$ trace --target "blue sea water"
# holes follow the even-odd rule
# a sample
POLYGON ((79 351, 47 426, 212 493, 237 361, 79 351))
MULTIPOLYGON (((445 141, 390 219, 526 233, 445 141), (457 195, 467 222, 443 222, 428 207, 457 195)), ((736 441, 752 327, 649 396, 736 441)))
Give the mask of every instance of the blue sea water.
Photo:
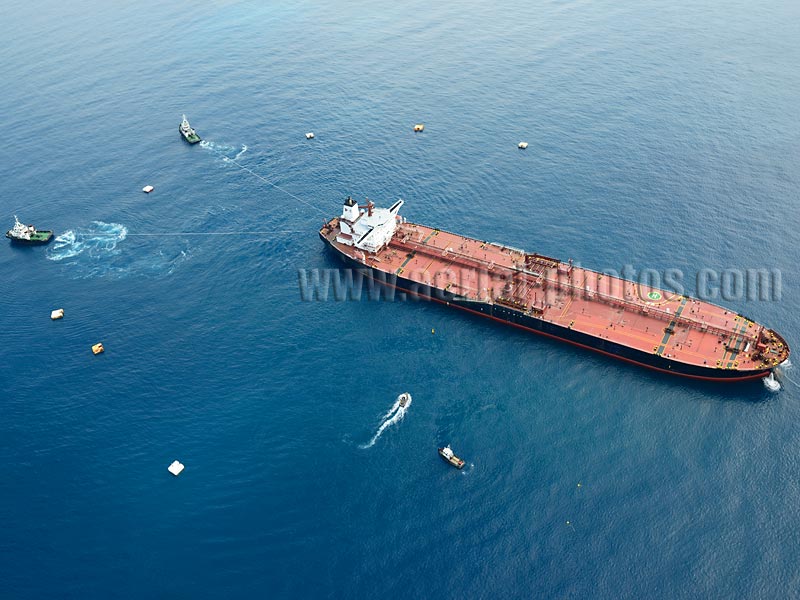
POLYGON ((800 6, 796 1, 550 0, 445 3, 313 2, 32 2, 0 5, 4 54, 0 103, 0 216, 10 227, 14 215, 61 235, 49 248, 1 249, 0 594, 5 598, 309 598, 775 598, 800 596, 800 387, 800 373, 786 370, 781 393, 770 393, 758 382, 735 386, 694 383, 653 373, 423 302, 303 302, 297 270, 339 266, 316 237, 322 219, 337 214, 346 194, 387 204, 402 196, 408 219, 602 268, 681 268, 690 293, 699 269, 773 268, 782 272, 780 300, 721 302, 780 331, 793 346, 799 341, 797 276, 800 185, 800 6), (407 412, 366 448, 402 391, 414 396, 407 412), (446 467, 434 450, 447 442, 469 463, 462 473, 446 467), (207 143, 189 147, 175 131, 184 112, 207 143), (187 466, 177 479, 165 469, 176 458, 187 466), (50 322, 50 309, 65 308, 64 321, 50 322), (93 357, 89 347, 100 340, 107 352, 93 357))

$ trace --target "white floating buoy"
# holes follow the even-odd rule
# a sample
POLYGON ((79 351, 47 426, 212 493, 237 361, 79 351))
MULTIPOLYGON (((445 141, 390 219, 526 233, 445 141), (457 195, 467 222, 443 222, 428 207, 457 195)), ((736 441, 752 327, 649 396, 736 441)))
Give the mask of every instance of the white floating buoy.
POLYGON ((525 149, 528 147, 528 143, 523 141, 524 142, 519 142, 518 147, 520 149, 525 149))
POLYGON ((64 317, 64 310, 63 308, 61 309, 57 309, 52 311, 50 316, 52 320, 56 320, 60 319, 64 317))
POLYGON ((309 132, 305 134, 305 135, 307 139, 312 139, 314 138, 314 134, 313 132, 309 132))
POLYGON ((145 193, 149 193, 153 191, 154 189, 155 188, 151 185, 148 185, 144 187, 142 191, 145 193))
POLYGON ((177 476, 184 470, 185 466, 177 460, 176 460, 168 467, 168 471, 174 475, 177 476))

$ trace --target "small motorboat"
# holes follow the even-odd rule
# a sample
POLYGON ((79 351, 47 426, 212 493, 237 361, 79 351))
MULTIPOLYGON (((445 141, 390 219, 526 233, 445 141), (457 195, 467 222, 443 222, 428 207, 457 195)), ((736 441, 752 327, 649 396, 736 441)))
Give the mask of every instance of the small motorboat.
POLYGON ((458 469, 462 469, 465 463, 465 461, 456 456, 453 452, 449 445, 448 445, 443 448, 438 448, 438 452, 442 459, 458 469))
POLYGON ((410 399, 410 394, 406 393, 402 393, 399 398, 399 407, 406 407, 410 399))

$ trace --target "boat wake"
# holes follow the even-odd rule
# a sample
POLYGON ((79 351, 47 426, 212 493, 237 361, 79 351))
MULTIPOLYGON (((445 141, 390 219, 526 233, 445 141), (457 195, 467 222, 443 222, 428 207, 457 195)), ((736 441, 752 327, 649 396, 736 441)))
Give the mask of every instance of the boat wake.
POLYGON ((764 385, 769 391, 773 392, 777 392, 781 390, 781 386, 780 382, 776 378, 774 373, 770 373, 767 377, 764 377, 762 381, 764 385))
POLYGON ((780 381, 781 380, 787 380, 800 388, 800 383, 799 383, 789 376, 788 372, 792 369, 792 361, 788 358, 780 364, 779 364, 775 371, 765 378, 763 380, 764 385, 771 391, 778 391, 782 388, 780 381), (780 379, 776 378, 776 374, 780 379))
POLYGON ((85 253, 93 258, 111 254, 117 254, 121 251, 118 248, 119 243, 126 239, 128 231, 124 225, 113 223, 105 223, 101 221, 94 221, 91 227, 69 230, 55 238, 53 245, 48 250, 46 255, 49 260, 60 261, 78 256, 85 253))
POLYGON ((247 146, 243 144, 241 150, 234 156, 233 160, 237 160, 246 152, 248 148, 247 146))
POLYGON ((211 151, 220 156, 225 162, 238 160, 246 153, 248 149, 247 145, 242 144, 240 149, 235 146, 221 144, 217 144, 212 141, 202 140, 199 145, 203 148, 211 151))
POLYGON ((403 419, 412 402, 411 394, 407 394, 408 399, 404 407, 400 405, 402 393, 396 400, 388 412, 382 417, 382 421, 376 432, 372 438, 368 443, 358 446, 362 449, 367 449, 373 446, 381 436, 384 431, 389 427, 397 423, 403 419))
POLYGON ((177 266, 189 258, 187 242, 181 239, 177 242, 169 243, 163 241, 156 246, 143 246, 153 250, 145 255, 132 251, 122 252, 122 242, 129 237, 128 228, 121 224, 95 221, 88 227, 82 227, 67 231, 56 237, 52 245, 46 252, 46 258, 70 266, 77 278, 86 278, 100 276, 124 276, 132 274, 143 274, 149 276, 159 276, 171 274, 177 266))

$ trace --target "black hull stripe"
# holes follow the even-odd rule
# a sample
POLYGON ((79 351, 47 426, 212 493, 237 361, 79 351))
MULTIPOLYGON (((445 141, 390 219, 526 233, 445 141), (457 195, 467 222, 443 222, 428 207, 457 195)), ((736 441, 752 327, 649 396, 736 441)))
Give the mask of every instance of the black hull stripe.
MULTIPOLYGON (((443 299, 413 290, 423 285, 394 274, 397 280, 396 285, 371 276, 372 280, 382 285, 424 298, 511 326, 561 341, 617 359, 664 373, 700 380, 722 382, 738 382, 763 378, 769 374, 771 369, 752 371, 738 371, 691 365, 670 360, 654 353, 650 354, 618 343, 600 339, 562 326, 515 312, 498 305, 460 300, 453 295, 451 299, 443 299), (492 315, 472 307, 476 305, 491 310, 492 315), (598 342, 608 347, 608 349, 598 348, 598 342), (521 319, 524 323, 514 322, 511 318, 521 319)), ((367 269, 371 273, 376 270, 352 258, 339 251, 326 239, 321 235, 324 242, 343 260, 348 264, 367 269)), ((394 276, 380 271, 388 277, 394 276)))

